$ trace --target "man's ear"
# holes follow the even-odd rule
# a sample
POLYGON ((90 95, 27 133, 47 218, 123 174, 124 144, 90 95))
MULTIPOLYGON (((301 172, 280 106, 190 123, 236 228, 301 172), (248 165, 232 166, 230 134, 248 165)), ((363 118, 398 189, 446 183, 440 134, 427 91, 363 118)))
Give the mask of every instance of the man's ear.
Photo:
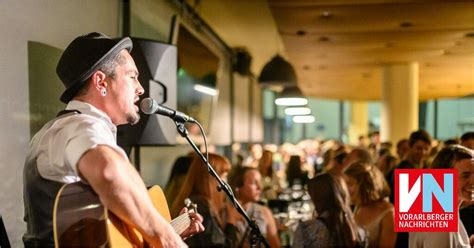
POLYGON ((93 73, 91 77, 93 86, 96 89, 100 91, 101 89, 106 88, 107 88, 108 83, 106 79, 107 79, 107 75, 104 72, 100 71, 95 71, 97 72, 93 73))

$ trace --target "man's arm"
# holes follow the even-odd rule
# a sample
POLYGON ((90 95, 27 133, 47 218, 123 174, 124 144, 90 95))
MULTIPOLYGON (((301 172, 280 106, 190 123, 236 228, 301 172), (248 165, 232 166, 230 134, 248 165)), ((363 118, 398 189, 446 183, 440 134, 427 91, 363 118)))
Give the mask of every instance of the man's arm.
POLYGON ((135 168, 115 150, 105 145, 101 145, 85 152, 79 160, 77 166, 78 170, 81 175, 91 186, 99 196, 104 206, 110 210, 125 222, 138 230, 150 244, 156 246, 161 245, 165 247, 181 247, 186 246, 180 237, 176 234, 172 228, 160 214, 155 209, 149 197, 145 186, 141 178, 135 168))

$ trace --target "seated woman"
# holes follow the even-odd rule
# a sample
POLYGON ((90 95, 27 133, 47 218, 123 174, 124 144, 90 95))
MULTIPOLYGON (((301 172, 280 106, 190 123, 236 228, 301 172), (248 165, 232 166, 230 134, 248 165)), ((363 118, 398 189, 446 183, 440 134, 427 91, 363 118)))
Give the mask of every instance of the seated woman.
POLYGON ((287 168, 287 173, 286 171, 287 177, 288 185, 290 188, 294 185, 298 184, 304 187, 307 183, 308 179, 308 172, 302 170, 302 164, 301 157, 298 155, 292 155, 289 160, 287 168))
POLYGON ((294 236, 293 247, 326 247, 330 246, 345 247, 365 247, 369 244, 364 230, 357 225, 351 212, 349 204, 350 200, 346 185, 342 178, 338 176, 334 176, 328 173, 323 173, 309 180, 308 185, 308 190, 315 208, 316 215, 312 220, 301 222, 298 226, 294 236))
POLYGON ((186 175, 191 164, 194 154, 191 153, 185 156, 178 157, 174 163, 167 183, 165 187, 165 196, 168 202, 170 203, 174 202, 174 198, 176 197, 180 190, 186 177, 186 175))
POLYGON ((354 214, 356 222, 367 230, 369 235, 369 247, 394 247, 397 234, 394 230, 394 223, 393 219, 394 213, 394 206, 386 200, 390 193, 389 187, 381 171, 374 165, 364 162, 357 162, 349 166, 345 172, 345 176, 351 197, 352 202, 355 206, 354 214))
MULTIPOLYGON (((452 145, 442 149, 435 158, 431 166, 434 169, 442 169, 453 168, 458 171, 458 203, 460 206, 463 201, 467 202, 472 201, 472 192, 473 184, 472 179, 474 172, 474 166, 472 162, 474 158, 474 151, 459 145, 452 145)), ((421 247, 446 247, 450 248, 459 247, 474 247, 474 237, 469 237, 462 221, 459 218, 458 223, 458 232, 413 232, 409 234, 409 246, 414 248, 421 247)))
MULTIPOLYGON (((223 192, 219 192, 217 180, 210 175, 205 164, 196 155, 192 162, 185 180, 180 191, 172 205, 171 214, 174 218, 179 215, 179 211, 183 208, 185 199, 189 198, 193 203, 197 204, 197 211, 202 215, 204 219, 202 223, 205 228, 204 232, 189 238, 185 241, 189 246, 196 247, 210 246, 217 247, 235 247, 236 231, 235 224, 237 220, 230 217, 225 221, 222 217, 222 212, 225 206, 225 196, 223 192)), ((227 174, 231 167, 230 163, 225 157, 215 154, 209 153, 209 162, 213 167, 219 176, 225 181, 227 174)))
MULTIPOLYGON (((255 221, 264 237, 268 240, 270 247, 280 247, 280 242, 278 237, 278 233, 275 221, 269 208, 259 204, 257 202, 260 198, 262 188, 261 181, 261 174, 257 169, 248 167, 241 167, 236 169, 229 179, 230 184, 239 202, 251 219, 255 221)), ((239 220, 236 224, 238 231, 238 241, 239 247, 249 247, 250 228, 249 228, 247 223, 239 213, 229 203, 228 210, 228 215, 233 215, 239 220)))
POLYGON ((261 157, 258 162, 258 169, 261 175, 262 197, 266 199, 275 199, 282 188, 282 184, 279 177, 278 177, 273 169, 273 152, 266 150, 264 150, 261 157))

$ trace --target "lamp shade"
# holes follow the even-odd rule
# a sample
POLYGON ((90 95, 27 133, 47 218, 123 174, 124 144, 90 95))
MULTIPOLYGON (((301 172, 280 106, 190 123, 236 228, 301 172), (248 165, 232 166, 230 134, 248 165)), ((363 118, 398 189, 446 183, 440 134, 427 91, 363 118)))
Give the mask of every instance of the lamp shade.
POLYGON ((289 86, 297 86, 297 80, 295 71, 293 67, 290 63, 280 56, 276 55, 272 60, 265 65, 262 70, 259 79, 260 85, 268 86, 272 85, 289 86))
POLYGON ((300 89, 296 86, 293 86, 289 87, 285 87, 284 89, 278 96, 275 100, 275 104, 285 106, 300 106, 305 105, 309 102, 308 101, 303 95, 300 89))

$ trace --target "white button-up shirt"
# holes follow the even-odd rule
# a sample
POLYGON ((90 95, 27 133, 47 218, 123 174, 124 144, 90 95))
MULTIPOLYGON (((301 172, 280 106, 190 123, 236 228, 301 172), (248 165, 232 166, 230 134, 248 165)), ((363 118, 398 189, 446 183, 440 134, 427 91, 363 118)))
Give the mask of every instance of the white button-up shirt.
POLYGON ((57 120, 44 126, 31 140, 28 154, 28 158, 36 157, 37 167, 40 174, 43 178, 64 183, 72 183, 80 180, 79 174, 77 168, 77 164, 82 155, 87 151, 101 145, 106 145, 116 150, 128 160, 128 158, 124 150, 117 145, 116 138, 117 129, 108 116, 102 111, 87 103, 75 100, 72 100, 66 107, 67 110, 78 110, 82 114, 75 114, 57 119, 57 120))

